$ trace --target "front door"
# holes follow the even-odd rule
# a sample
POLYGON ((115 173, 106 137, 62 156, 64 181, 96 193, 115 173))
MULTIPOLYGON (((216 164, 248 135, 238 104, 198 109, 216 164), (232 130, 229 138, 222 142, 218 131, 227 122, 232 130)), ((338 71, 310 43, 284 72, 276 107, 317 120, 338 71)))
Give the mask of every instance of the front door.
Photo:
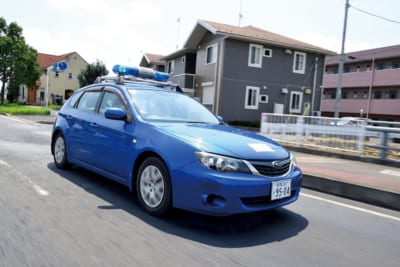
POLYGON ((28 104, 32 105, 37 104, 36 101, 36 95, 37 89, 33 87, 34 88, 29 88, 28 91, 28 99, 27 104, 28 104))

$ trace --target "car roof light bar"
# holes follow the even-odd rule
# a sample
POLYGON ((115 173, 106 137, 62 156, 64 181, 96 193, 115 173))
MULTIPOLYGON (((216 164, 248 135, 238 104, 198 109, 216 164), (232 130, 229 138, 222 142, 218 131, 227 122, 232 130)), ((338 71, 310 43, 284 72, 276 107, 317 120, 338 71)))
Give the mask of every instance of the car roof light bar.
POLYGON ((167 73, 156 71, 150 68, 140 67, 133 67, 116 64, 112 69, 112 71, 120 76, 130 75, 134 76, 138 78, 156 80, 154 81, 162 82, 166 82, 169 78, 169 74, 167 73))

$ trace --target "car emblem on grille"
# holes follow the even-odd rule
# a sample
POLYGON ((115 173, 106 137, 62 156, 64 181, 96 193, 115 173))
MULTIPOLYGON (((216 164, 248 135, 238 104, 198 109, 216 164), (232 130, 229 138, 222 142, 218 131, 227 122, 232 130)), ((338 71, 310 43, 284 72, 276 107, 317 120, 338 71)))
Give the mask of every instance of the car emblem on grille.
POLYGON ((283 160, 285 161, 274 161, 273 160, 272 165, 275 169, 279 168, 282 168, 284 165, 288 163, 288 160, 283 160))

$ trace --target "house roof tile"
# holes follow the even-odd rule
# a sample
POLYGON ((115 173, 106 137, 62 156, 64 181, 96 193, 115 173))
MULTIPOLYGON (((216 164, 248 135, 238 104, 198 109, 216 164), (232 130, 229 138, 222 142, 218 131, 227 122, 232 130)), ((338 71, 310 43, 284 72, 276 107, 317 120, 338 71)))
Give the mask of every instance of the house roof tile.
POLYGON ((143 56, 147 58, 145 59, 149 62, 147 63, 155 63, 164 64, 165 62, 166 61, 162 59, 163 57, 163 55, 147 53, 146 52, 143 56))
MULTIPOLYGON (((299 49, 316 52, 329 55, 335 55, 336 53, 332 51, 301 41, 278 34, 255 27, 250 25, 243 27, 234 26, 220 23, 203 20, 199 20, 194 30, 193 29, 192 35, 197 34, 195 33, 202 34, 206 30, 214 34, 224 34, 230 38, 246 40, 250 41, 257 42, 285 47, 295 49, 299 49), (199 26, 204 28, 202 31, 198 29, 199 26)), ((186 44, 188 46, 195 45, 191 42, 190 37, 186 44)))
MULTIPOLYGON (((395 45, 391 46, 377 48, 345 53, 345 63, 351 63, 367 61, 377 60, 381 59, 394 58, 400 58, 400 45, 395 45)), ((326 65, 335 65, 339 63, 339 55, 334 56, 330 56, 326 57, 326 65)))
POLYGON ((74 54, 77 54, 77 52, 71 52, 61 55, 53 55, 41 53, 38 53, 38 55, 37 60, 39 64, 41 69, 45 69, 53 65, 53 63, 61 61, 74 54))

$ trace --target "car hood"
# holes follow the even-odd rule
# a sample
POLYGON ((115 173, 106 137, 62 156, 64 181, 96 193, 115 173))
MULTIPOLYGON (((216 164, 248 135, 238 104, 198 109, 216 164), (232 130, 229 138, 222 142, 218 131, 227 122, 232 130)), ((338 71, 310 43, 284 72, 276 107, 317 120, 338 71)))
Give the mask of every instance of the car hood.
POLYGON ((188 143, 202 151, 239 158, 250 160, 261 160, 284 159, 289 157, 289 152, 277 143, 258 134, 242 130, 229 126, 223 125, 201 124, 187 124, 177 123, 175 124, 157 124, 156 127, 161 131, 170 136, 172 136, 188 143))

